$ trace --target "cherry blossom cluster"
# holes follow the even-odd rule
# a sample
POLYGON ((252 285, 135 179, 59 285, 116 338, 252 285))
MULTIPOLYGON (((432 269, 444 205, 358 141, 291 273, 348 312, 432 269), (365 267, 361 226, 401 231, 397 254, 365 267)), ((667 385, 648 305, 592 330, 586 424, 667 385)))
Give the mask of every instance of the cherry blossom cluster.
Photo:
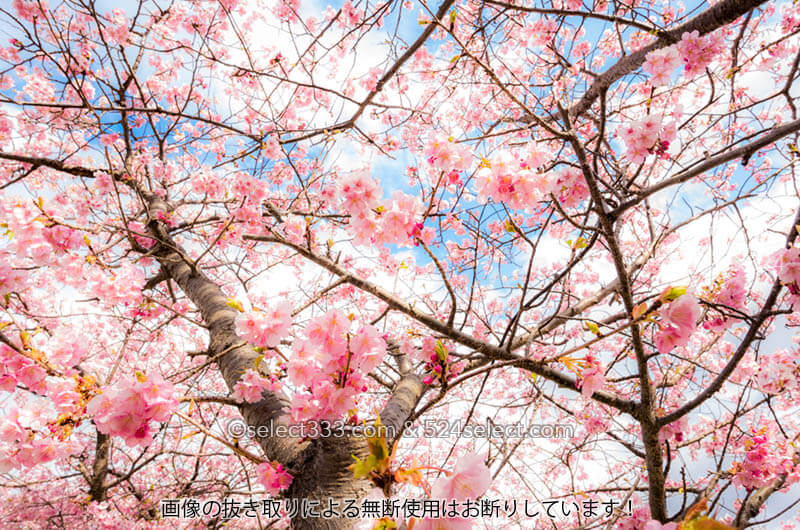
MULTIPOLYGON (((688 424, 687 416, 683 416, 677 420, 664 426, 660 429, 658 434, 659 442, 664 443, 667 441, 673 440, 678 443, 682 442, 684 438, 684 433, 687 432, 688 424)), ((664 411, 659 411, 663 413, 664 411)))
POLYGON ((655 50, 647 54, 645 62, 641 68, 652 77, 648 80, 652 86, 661 86, 669 84, 672 72, 683 63, 686 76, 693 77, 703 72, 716 56, 724 51, 724 40, 721 31, 702 36, 696 30, 691 32, 685 32, 679 42, 672 46, 655 50))
POLYGON ((645 63, 643 64, 642 69, 651 76, 649 81, 652 86, 662 86, 668 84, 671 76, 675 69, 679 67, 682 63, 682 59, 680 54, 675 46, 669 46, 651 52, 647 54, 645 63))
MULTIPOLYGON (((781 472, 793 473, 794 465, 786 450, 774 443, 770 443, 769 436, 763 431, 755 432, 744 441, 745 454, 743 461, 734 463, 731 468, 734 484, 748 490, 753 490, 765 486, 781 472)), ((789 483, 796 482, 799 477, 789 475, 789 483)))
POLYGON ((794 392, 800 387, 800 364, 797 360, 797 353, 786 349, 780 349, 768 355, 767 362, 759 363, 758 371, 756 374, 755 379, 759 387, 763 390, 770 393, 778 394, 785 391, 794 392))
POLYGON ((632 164, 642 164, 649 154, 655 154, 660 158, 667 158, 667 151, 677 132, 676 124, 672 122, 664 124, 659 116, 653 114, 649 114, 644 117, 625 126, 618 133, 625 142, 627 149, 627 155, 632 164))
POLYGON ((800 8, 795 2, 790 5, 785 5, 781 7, 781 26, 784 34, 788 34, 797 30, 800 26, 800 8))
POLYGON ((286 489, 291 485, 293 478, 283 467, 280 463, 274 463, 266 462, 256 466, 257 480, 265 489, 268 496, 277 496, 281 491, 286 489))
POLYGON ((280 302, 267 311, 252 310, 239 313, 235 319, 236 332, 241 338, 258 347, 267 348, 272 348, 280 344, 281 339, 288 335, 293 321, 292 316, 292 306, 290 302, 280 302))
POLYGON ((162 422, 167 421, 179 403, 173 396, 174 389, 172 384, 157 375, 146 376, 139 371, 135 377, 127 377, 108 387, 90 401, 87 407, 87 413, 92 416, 97 429, 105 434, 122 437, 128 445, 145 445, 151 442, 153 433, 151 421, 162 422))
POLYGON ((59 457, 68 455, 72 450, 74 446, 54 437, 40 437, 33 434, 45 428, 44 419, 48 413, 46 400, 29 401, 23 400, 6 407, 0 420, 0 455, 0 474, 22 467, 28 468, 51 461, 59 457))
POLYGON ((610 426, 609 415, 608 411, 596 403, 589 401, 576 416, 585 428, 586 434, 590 436, 596 434, 607 432, 610 426))
MULTIPOLYGON (((719 305, 734 309, 743 309, 746 296, 746 276, 740 264, 735 264, 729 270, 726 278, 719 279, 716 286, 708 298, 712 302, 719 305)), ((719 314, 708 319, 703 322, 703 328, 712 331, 717 332, 726 329, 735 320, 727 316, 719 314)))
POLYGON ((384 244, 394 244, 408 242, 410 238, 419 237, 429 240, 433 238, 434 233, 432 229, 428 231, 429 236, 422 237, 423 230, 420 226, 421 206, 417 198, 399 191, 393 193, 391 206, 379 214, 380 224, 380 231, 374 238, 384 244))
POLYGON ((355 239, 355 243, 364 245, 371 243, 378 245, 396 244, 403 245, 413 243, 418 238, 429 243, 435 232, 429 228, 425 228, 422 222, 422 207, 418 198, 399 191, 394 192, 390 201, 383 200, 380 193, 380 185, 365 171, 356 171, 345 176, 339 181, 338 194, 350 211, 350 230, 355 239))
POLYGON ((453 172, 457 174, 468 169, 471 164, 472 158, 470 150, 467 145, 455 142, 452 137, 446 137, 442 134, 436 133, 432 133, 428 138, 423 152, 426 160, 431 167, 449 174, 453 172))
POLYGON ((478 200, 485 203, 490 199, 497 202, 502 202, 514 209, 531 211, 536 207, 538 202, 551 193, 560 194, 563 187, 575 182, 564 180, 560 185, 558 180, 549 179, 536 169, 545 164, 545 156, 541 151, 531 150, 526 153, 520 153, 504 150, 495 155, 489 160, 484 160, 476 175, 477 182, 478 200))
POLYGON ((569 207, 575 207, 581 202, 589 197, 590 192, 585 179, 581 171, 575 168, 569 167, 556 173, 555 179, 551 184, 550 192, 558 199, 562 206, 569 207))
POLYGON ((22 289, 25 284, 25 275, 22 271, 16 270, 6 263, 0 262, 0 296, 22 289))
POLYGON ((19 354, 11 348, 0 342, 0 389, 9 392, 13 392, 16 388, 18 382, 35 392, 44 390, 46 371, 39 365, 29 358, 19 354))
POLYGON ((280 388, 280 383, 274 375, 263 376, 255 370, 248 368, 234 386, 233 391, 233 397, 238 400, 253 403, 260 401, 264 391, 277 392, 280 388))
POLYGON ((123 10, 115 7, 107 16, 108 20, 108 24, 105 25, 102 32, 104 39, 111 44, 116 45, 125 45, 129 34, 128 28, 129 24, 128 20, 123 10))
POLYGON ((366 375, 382 362, 386 351, 386 342, 375 327, 368 324, 360 325, 354 333, 355 323, 338 309, 331 309, 324 314, 310 320, 306 327, 306 340, 296 340, 293 346, 293 353, 287 368, 287 374, 291 382, 302 390, 293 395, 291 412, 292 420, 297 422, 338 418, 355 408, 355 395, 367 390, 366 375))
POLYGON ((371 177, 367 170, 360 170, 348 173, 340 178, 338 190, 342 205, 353 215, 364 215, 381 200, 381 189, 377 181, 371 177))
POLYGON ((661 329, 656 333, 655 338, 656 347, 660 353, 667 353, 676 347, 686 345, 697 327, 697 322, 702 312, 702 308, 695 297, 689 294, 683 294, 660 310, 661 322, 661 329))
POLYGON ((704 72, 707 66, 713 61, 715 57, 723 52, 725 48, 724 41, 724 36, 722 32, 714 32, 704 36, 700 36, 699 31, 695 30, 683 34, 681 40, 675 45, 683 60, 686 75, 693 77, 704 72))
POLYGON ((5 250, 19 257, 28 256, 35 265, 43 266, 52 265, 69 250, 73 250, 82 244, 82 237, 78 232, 70 228, 62 226, 53 226, 41 215, 41 211, 31 202, 8 201, 0 202, 0 230, 10 237, 5 250))
POLYGON ((49 9, 49 2, 46 0, 12 0, 12 6, 20 17, 28 21, 33 21, 34 17, 41 16, 49 9))

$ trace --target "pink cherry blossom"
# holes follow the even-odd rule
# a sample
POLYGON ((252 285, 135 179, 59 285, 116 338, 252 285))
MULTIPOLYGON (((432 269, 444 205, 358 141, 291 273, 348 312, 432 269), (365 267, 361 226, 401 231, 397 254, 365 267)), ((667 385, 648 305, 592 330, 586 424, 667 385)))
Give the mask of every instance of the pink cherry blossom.
POLYGON ((287 336, 292 324, 292 306, 290 302, 280 302, 267 311, 249 311, 237 314, 235 321, 237 333, 245 340, 257 346, 271 348, 280 344, 281 339, 287 336))
POLYGON ((476 453, 467 453, 459 458, 453 471, 447 476, 442 476, 433 484, 432 491, 433 498, 462 500, 467 499, 476 499, 487 491, 491 482, 491 476, 489 470, 484 463, 484 457, 476 453))
POLYGON ((655 343, 658 351, 663 354, 669 352, 676 347, 681 347, 687 345, 692 332, 687 328, 681 328, 670 325, 665 325, 655 336, 655 343))
POLYGON ((722 33, 716 32, 700 37, 698 30, 683 33, 681 40, 676 45, 678 53, 682 56, 684 63, 687 76, 693 77, 703 72, 713 59, 723 51, 722 33))
POLYGON ((258 482, 265 488, 268 495, 275 496, 290 486, 294 478, 282 467, 281 463, 273 464, 268 461, 257 466, 256 470, 258 482))
POLYGON ((682 60, 677 48, 673 46, 658 49, 647 54, 645 63, 643 64, 642 69, 651 75, 650 82, 653 86, 662 86, 669 83, 671 75, 677 67, 682 64, 682 60))
POLYGON ((590 398, 594 392, 602 388, 605 381, 605 377, 603 369, 598 360, 595 356, 589 354, 584 358, 587 365, 581 373, 580 387, 583 397, 590 398))
POLYGON ((779 259, 780 267, 778 275, 779 279, 786 284, 794 283, 795 284, 800 285, 800 248, 793 246, 783 251, 780 255, 779 259))
POLYGON ((88 403, 87 410, 100 431, 113 436, 121 436, 128 444, 135 445, 150 443, 152 431, 150 421, 166 421, 177 406, 177 401, 173 396, 174 386, 155 374, 149 379, 143 375, 139 375, 134 378, 127 378, 107 388, 88 403))
POLYGON ((670 324, 680 329, 692 331, 696 328, 698 320, 702 312, 702 308, 695 297, 689 294, 685 294, 668 304, 665 308, 661 310, 661 315, 664 320, 670 324))
POLYGON ((237 382, 234 387, 233 398, 252 403, 258 402, 262 397, 263 391, 275 391, 275 384, 268 378, 261 375, 256 371, 252 369, 247 369, 244 374, 237 382))

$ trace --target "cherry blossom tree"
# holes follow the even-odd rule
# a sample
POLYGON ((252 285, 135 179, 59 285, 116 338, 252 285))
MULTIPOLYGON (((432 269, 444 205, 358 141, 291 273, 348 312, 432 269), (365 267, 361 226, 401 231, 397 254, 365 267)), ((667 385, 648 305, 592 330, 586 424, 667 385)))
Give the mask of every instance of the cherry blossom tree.
POLYGON ((330 6, 296 0, 14 0, 0 4, 0 476, 2 527, 14 528, 496 528, 795 528, 800 474, 798 417, 800 293, 797 81, 800 64, 800 4, 757 0, 596 2, 523 0, 347 1, 330 6), (163 510, 165 498, 244 502, 267 498, 361 503, 365 499, 516 500, 518 509, 485 516, 326 518, 291 512, 168 518, 163 510), (590 499, 617 500, 617 510, 530 515, 522 501, 590 499))

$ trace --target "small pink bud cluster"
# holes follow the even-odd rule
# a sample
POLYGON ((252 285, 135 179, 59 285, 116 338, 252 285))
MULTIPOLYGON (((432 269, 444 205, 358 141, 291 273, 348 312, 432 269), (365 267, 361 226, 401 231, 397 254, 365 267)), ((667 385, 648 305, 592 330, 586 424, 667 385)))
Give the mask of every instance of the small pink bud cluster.
POLYGON ((430 385, 437 383, 443 385, 453 379, 459 372, 461 368, 459 364, 449 362, 447 349, 440 345, 442 343, 437 343, 436 351, 431 354, 429 359, 425 365, 426 375, 423 379, 423 384, 430 385))

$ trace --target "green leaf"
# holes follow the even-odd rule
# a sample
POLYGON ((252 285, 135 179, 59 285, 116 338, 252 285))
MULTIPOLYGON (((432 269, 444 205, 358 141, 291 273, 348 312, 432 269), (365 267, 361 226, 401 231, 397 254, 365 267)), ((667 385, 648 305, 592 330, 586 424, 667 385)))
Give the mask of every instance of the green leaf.
POLYGON ((226 305, 241 312, 245 311, 243 306, 240 302, 233 298, 228 298, 226 305))
POLYGON ((379 416, 374 423, 375 436, 369 436, 367 442, 370 454, 364 461, 353 455, 352 456, 356 462, 347 467, 353 472, 356 479, 365 478, 369 477, 372 471, 381 476, 388 471, 390 463, 390 455, 385 436, 385 430, 382 425, 379 416))
POLYGON ((354 473, 354 478, 359 479, 366 478, 369 476, 370 472, 374 466, 374 457, 370 456, 365 460, 363 461, 354 455, 352 456, 356 462, 350 465, 348 468, 350 470, 354 473))
POLYGON ((588 330, 594 334, 597 335, 601 334, 598 325, 595 323, 590 321, 586 321, 585 324, 588 330))
POLYGON ((454 23, 457 17, 457 12, 455 8, 453 8, 450 12, 449 17, 451 25, 452 24, 454 23))
POLYGON ((678 286, 676 287, 669 287, 662 293, 661 298, 662 302, 672 301, 678 298, 683 295, 687 292, 687 286, 678 286))
POLYGON ((440 340, 436 340, 435 351, 437 358, 441 361, 445 361, 448 353, 442 342, 440 340))

